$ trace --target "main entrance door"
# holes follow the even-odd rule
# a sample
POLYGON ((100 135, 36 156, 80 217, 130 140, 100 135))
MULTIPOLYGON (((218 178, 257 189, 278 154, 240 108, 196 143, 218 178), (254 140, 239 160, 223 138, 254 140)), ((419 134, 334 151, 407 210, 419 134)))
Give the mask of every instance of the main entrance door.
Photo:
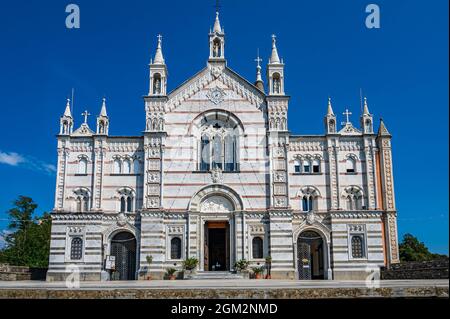
POLYGON ((204 259, 204 267, 205 271, 225 271, 229 270, 229 226, 227 222, 206 222, 205 227, 205 236, 204 259))
POLYGON ((111 278, 113 280, 135 280, 136 264, 136 239, 132 233, 126 232, 122 232, 115 235, 111 241, 111 255, 115 257, 115 271, 113 271, 111 278))
POLYGON ((324 254, 322 237, 317 233, 313 231, 306 231, 301 233, 298 239, 297 244, 298 265, 299 279, 301 280, 324 279, 324 260, 323 256, 324 254))

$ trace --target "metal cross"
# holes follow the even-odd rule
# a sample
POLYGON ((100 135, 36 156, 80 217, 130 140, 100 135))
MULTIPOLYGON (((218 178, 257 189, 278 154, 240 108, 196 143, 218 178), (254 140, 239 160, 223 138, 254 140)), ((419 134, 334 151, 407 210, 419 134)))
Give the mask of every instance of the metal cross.
POLYGON ((259 48, 257 51, 257 59, 256 57, 255 62, 257 62, 258 66, 260 66, 260 63, 263 61, 260 57, 259 52, 259 48))
POLYGON ((218 13, 220 8, 221 8, 220 1, 221 0, 216 0, 216 5, 215 6, 217 14, 218 13))
POLYGON ((159 35, 157 37, 159 42, 161 42, 163 37, 161 34, 157 34, 159 35))
POLYGON ((351 122, 349 120, 349 116, 353 114, 352 113, 351 111, 350 113, 348 109, 345 110, 347 111, 342 114, 346 116, 346 123, 347 123, 351 122))
POLYGON ((84 116, 84 124, 87 124, 87 120, 88 116, 92 115, 89 113, 88 112, 86 109, 81 115, 84 116))

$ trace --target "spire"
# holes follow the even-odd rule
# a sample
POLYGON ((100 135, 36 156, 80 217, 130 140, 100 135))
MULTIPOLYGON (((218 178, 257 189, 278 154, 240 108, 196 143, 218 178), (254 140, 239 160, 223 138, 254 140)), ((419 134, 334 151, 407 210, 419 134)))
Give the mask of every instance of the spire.
POLYGON ((219 13, 217 10, 216 15, 216 17, 213 30, 214 33, 218 33, 218 34, 222 33, 222 29, 220 23, 219 17, 219 13))
POLYGON ((272 52, 270 60, 271 65, 272 64, 280 64, 280 60, 277 49, 276 44, 276 35, 272 35, 272 52))
POLYGON ((71 103, 70 105, 71 100, 69 99, 67 99, 67 102, 64 114, 63 116, 65 117, 69 117, 72 118, 71 111, 71 103))
POLYGON ((261 69, 262 69, 260 64, 262 61, 259 54, 259 48, 257 51, 257 57, 255 60, 256 63, 257 61, 257 69, 255 86, 257 86, 260 90, 264 92, 264 84, 261 73, 261 69))
POLYGON ((367 97, 364 97, 364 102, 363 115, 370 115, 369 109, 368 108, 367 97))
POLYGON ((106 98, 103 98, 103 100, 100 114, 99 116, 103 117, 107 117, 106 104, 106 98))
POLYGON ((391 135, 387 129, 382 118, 380 120, 380 126, 378 132, 378 136, 381 136, 390 137, 391 135))
POLYGON ((158 43, 157 48, 154 59, 153 64, 165 64, 165 63, 162 51, 162 37, 159 33, 158 38, 158 43))
POLYGON ((334 113, 332 107, 331 97, 329 97, 328 100, 328 106, 327 115, 335 116, 334 115, 334 113))

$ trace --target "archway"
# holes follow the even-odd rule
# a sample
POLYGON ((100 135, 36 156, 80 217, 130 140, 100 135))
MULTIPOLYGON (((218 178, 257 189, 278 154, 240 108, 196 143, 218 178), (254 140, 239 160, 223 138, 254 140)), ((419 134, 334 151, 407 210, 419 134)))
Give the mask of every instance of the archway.
POLYGON ((304 280, 325 279, 324 247, 324 242, 322 237, 315 231, 308 230, 301 233, 298 238, 297 241, 298 275, 300 280, 304 280))
POLYGON ((111 240, 111 256, 115 256, 115 271, 113 271, 111 278, 113 280, 136 280, 136 248, 137 242, 135 236, 129 232, 123 231, 116 234, 111 240))

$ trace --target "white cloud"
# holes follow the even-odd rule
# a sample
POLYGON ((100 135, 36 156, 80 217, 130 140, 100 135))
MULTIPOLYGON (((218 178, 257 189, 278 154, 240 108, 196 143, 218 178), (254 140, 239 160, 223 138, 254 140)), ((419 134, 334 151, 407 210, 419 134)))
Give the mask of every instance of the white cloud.
POLYGON ((0 231, 0 249, 4 248, 6 244, 5 237, 12 232, 5 230, 2 231, 0 231))
POLYGON ((36 171, 40 171, 51 175, 55 173, 56 169, 55 165, 47 163, 33 157, 21 155, 17 153, 13 152, 8 153, 0 151, 0 164, 3 164, 13 166, 22 166, 29 169, 36 171))
POLYGON ((24 162, 25 160, 22 156, 16 153, 5 153, 0 151, 0 162, 1 164, 5 164, 13 166, 17 166, 19 164, 24 162))

